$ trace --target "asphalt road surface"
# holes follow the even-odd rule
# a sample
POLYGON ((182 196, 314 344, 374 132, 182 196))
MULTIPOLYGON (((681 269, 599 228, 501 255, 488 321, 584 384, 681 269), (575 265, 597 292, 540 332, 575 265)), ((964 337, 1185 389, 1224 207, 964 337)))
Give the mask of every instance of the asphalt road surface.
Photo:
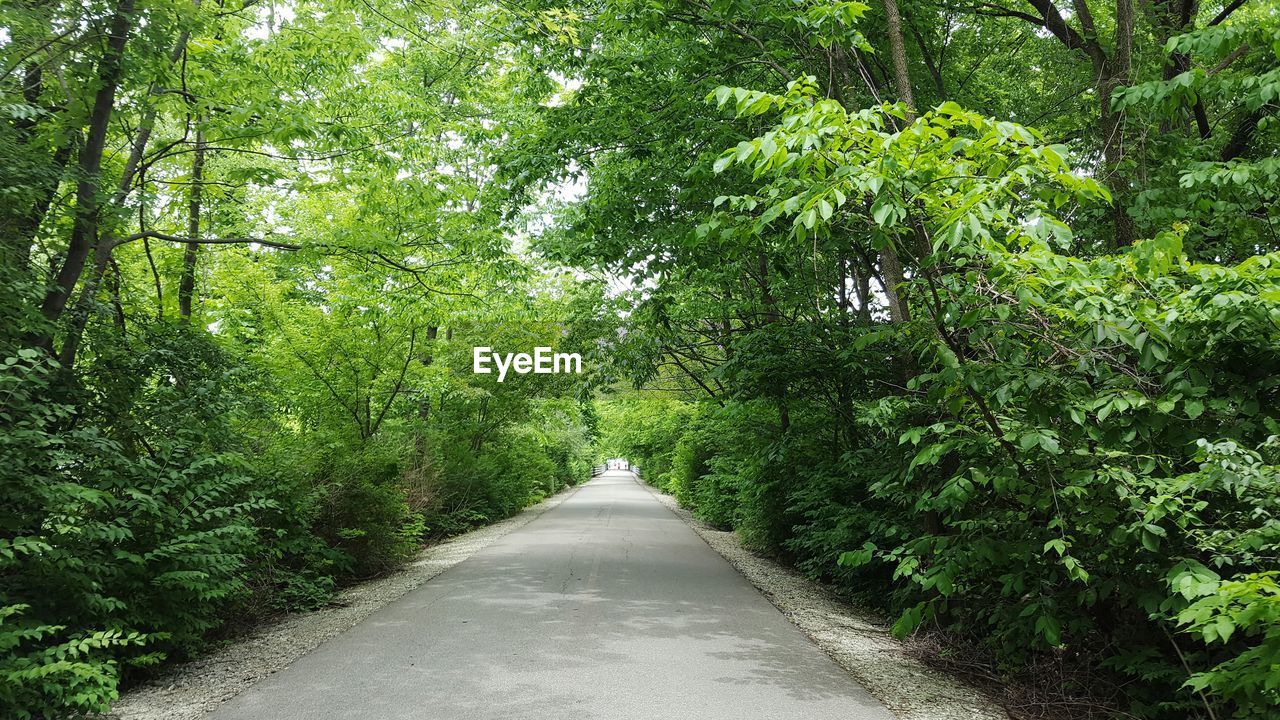
POLYGON ((744 578, 626 472, 612 471, 587 483, 557 507, 380 610, 361 623, 221 706, 213 720, 682 720, 892 720, 892 715, 775 609, 744 578))

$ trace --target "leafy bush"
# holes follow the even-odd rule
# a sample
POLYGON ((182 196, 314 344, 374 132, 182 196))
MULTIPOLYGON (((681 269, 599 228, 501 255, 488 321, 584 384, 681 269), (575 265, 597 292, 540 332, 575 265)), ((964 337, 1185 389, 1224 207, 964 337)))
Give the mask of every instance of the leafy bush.
POLYGON ((31 606, 19 604, 0 607, 0 680, 0 707, 11 717, 25 719, 69 709, 77 711, 105 711, 111 701, 117 697, 118 663, 113 657, 114 651, 143 644, 145 637, 135 632, 126 633, 111 630, 66 633, 67 627, 26 621, 23 615, 31 606))
POLYGON ((322 463, 319 475, 323 495, 313 532, 350 558, 350 571, 360 578, 375 575, 402 564, 416 550, 426 528, 424 517, 410 511, 403 492, 397 483, 400 475, 400 458, 395 449, 374 444, 361 452, 329 456, 322 463))
MULTIPOLYGON (((911 354, 923 360, 906 396, 887 394, 854 405, 856 427, 840 457, 830 455, 830 418, 804 399, 792 400, 790 432, 777 436, 777 417, 737 401, 702 413, 671 451, 671 489, 701 517, 732 526, 763 547, 791 554, 800 567, 864 593, 898 615, 897 634, 929 624, 973 638, 1014 668, 1047 656, 1095 664, 1143 681, 1095 688, 1139 714, 1192 713, 1209 703, 1233 717, 1270 717, 1279 702, 1275 555, 1280 549, 1280 469, 1277 465, 1277 309, 1266 288, 1275 283, 1280 257, 1262 256, 1233 268, 1191 264, 1181 255, 1176 236, 1163 236, 1120 254, 1084 263, 1038 248, 987 256, 985 269, 955 278, 948 291, 959 305, 952 313, 974 349, 960 359, 933 333, 920 333, 911 354)), ((870 359, 896 352, 898 339, 872 330, 850 339, 860 358, 850 366, 872 378, 879 369, 870 359)))
MULTIPOLYGON (((1271 609, 1273 564, 1280 548, 1280 486, 1275 439, 1280 433, 1280 254, 1258 254, 1235 265, 1192 262, 1183 249, 1181 225, 1111 254, 1081 260, 1063 252, 1081 244, 1054 212, 1067 204, 1110 199, 1093 179, 1070 171, 1059 148, 1046 144, 1035 131, 946 104, 912 118, 892 106, 853 111, 822 97, 812 77, 791 82, 785 95, 722 87, 709 98, 747 118, 779 110, 783 118, 763 135, 722 152, 714 171, 745 165, 763 188, 715 200, 716 211, 693 234, 701 242, 769 248, 753 272, 776 269, 759 302, 789 308, 719 337, 732 347, 712 372, 724 418, 755 413, 757 422, 723 429, 705 463, 687 443, 674 453, 683 468, 704 464, 711 472, 683 474, 676 488, 701 515, 732 523, 757 545, 791 552, 810 571, 877 590, 902 635, 928 625, 981 644, 1008 669, 1046 663, 1108 670, 1079 685, 1065 672, 1058 692, 1082 692, 1144 717, 1269 716, 1280 703, 1271 609), (909 257, 913 272, 893 286, 889 318, 808 311, 809 287, 793 287, 793 244, 826 252, 843 259, 850 228, 865 228, 872 240, 862 252, 909 257), (770 223, 790 219, 784 233, 770 223)), ((750 304, 671 309, 669 296, 654 292, 653 323, 665 339, 679 311, 701 329, 712 318, 759 312, 750 304)), ((696 348, 709 344, 696 334, 680 339, 696 348)))
MULTIPOLYGON (((6 679, 0 707, 4 715, 18 717, 74 710, 104 710, 115 695, 121 668, 151 665, 171 653, 189 651, 220 621, 219 610, 244 592, 241 571, 257 540, 250 514, 269 506, 269 501, 252 491, 244 460, 231 451, 210 452, 195 429, 186 426, 146 441, 148 453, 138 457, 94 427, 79 422, 72 406, 48 399, 58 369, 29 350, 17 356, 6 359, 0 378, 4 431, 0 433, 0 570, 5 576, 0 602, 5 608, 1 664, 6 679)), ((163 389, 146 393, 148 400, 180 417, 187 395, 163 389)))
POLYGON ((1212 668, 1195 674, 1186 682, 1189 688, 1234 702, 1241 709, 1237 717, 1271 717, 1275 708, 1280 682, 1277 678, 1280 661, 1280 574, 1275 571, 1247 574, 1222 582, 1214 572, 1202 566, 1189 566, 1179 572, 1171 573, 1170 583, 1193 603, 1177 615, 1177 621, 1189 631, 1200 634, 1206 643, 1228 645, 1237 637, 1234 655, 1212 668))
POLYGON ((704 416, 699 416, 690 427, 686 429, 676 442, 671 455, 670 470, 660 477, 660 484, 662 488, 673 495, 685 506, 694 506, 701 495, 698 491, 704 477, 711 472, 708 462, 715 454, 714 437, 709 437, 705 429, 707 422, 704 416))

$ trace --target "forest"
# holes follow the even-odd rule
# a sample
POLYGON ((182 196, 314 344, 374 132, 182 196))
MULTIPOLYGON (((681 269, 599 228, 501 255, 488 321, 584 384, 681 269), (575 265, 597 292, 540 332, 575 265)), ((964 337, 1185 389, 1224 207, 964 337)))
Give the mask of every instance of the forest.
POLYGON ((1280 2, 1245 0, 6 0, 0 8, 0 717, 71 718, 106 712, 124 689, 171 663, 198 656, 254 624, 325 606, 338 588, 394 570, 424 545, 503 518, 588 477, 593 462, 624 456, 697 516, 891 618, 895 635, 930 639, 939 665, 1032 689, 1016 717, 1265 719, 1280 713, 1280 2), (475 374, 473 347, 581 354, 583 374, 475 374))

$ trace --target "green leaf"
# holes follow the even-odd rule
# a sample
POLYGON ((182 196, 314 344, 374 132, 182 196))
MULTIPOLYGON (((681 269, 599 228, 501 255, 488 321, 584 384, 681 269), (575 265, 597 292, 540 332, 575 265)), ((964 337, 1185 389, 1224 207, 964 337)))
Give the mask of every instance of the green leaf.
POLYGON ((881 226, 885 226, 888 220, 894 212, 893 206, 886 203, 878 203, 872 207, 872 216, 876 223, 881 226))
POLYGON ((1184 402, 1184 409, 1188 417, 1193 420, 1199 417, 1204 412, 1204 404, 1200 400, 1194 399, 1189 399, 1184 402))

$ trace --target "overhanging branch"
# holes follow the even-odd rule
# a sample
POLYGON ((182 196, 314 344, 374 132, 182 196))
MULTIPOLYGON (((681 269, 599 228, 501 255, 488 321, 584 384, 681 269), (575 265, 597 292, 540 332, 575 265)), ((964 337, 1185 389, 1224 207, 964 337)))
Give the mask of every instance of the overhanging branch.
POLYGON ((301 245, 259 238, 248 237, 240 238, 193 238, 173 235, 152 231, 144 231, 123 237, 111 243, 111 249, 131 242, 143 239, 153 239, 181 243, 190 243, 206 245, 227 244, 256 244, 277 249, 295 251, 303 249, 301 245))

